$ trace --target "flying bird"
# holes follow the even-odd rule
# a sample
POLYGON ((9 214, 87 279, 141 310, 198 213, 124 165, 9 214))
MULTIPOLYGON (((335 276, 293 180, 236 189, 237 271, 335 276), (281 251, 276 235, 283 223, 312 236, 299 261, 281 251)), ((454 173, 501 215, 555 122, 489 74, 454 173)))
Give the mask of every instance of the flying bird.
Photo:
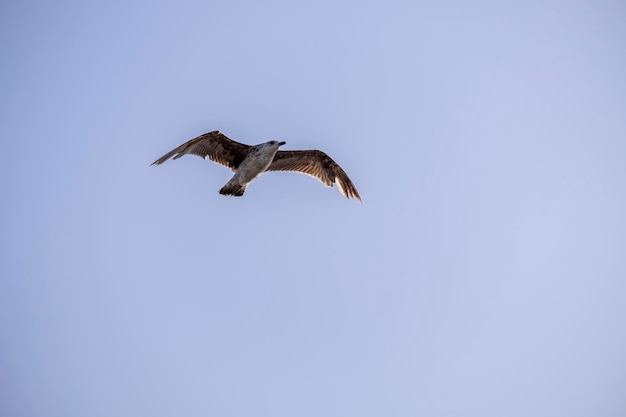
POLYGON ((354 198, 361 201, 360 196, 355 186, 342 168, 324 152, 317 150, 278 151, 286 142, 273 140, 253 146, 243 144, 229 138, 220 131, 212 131, 190 140, 167 153, 155 161, 151 165, 159 165, 171 158, 176 159, 188 154, 196 155, 213 161, 234 170, 234 175, 218 192, 223 195, 242 196, 250 182, 266 171, 293 171, 303 173, 316 178, 328 187, 332 187, 336 183, 341 193, 347 198, 354 198))

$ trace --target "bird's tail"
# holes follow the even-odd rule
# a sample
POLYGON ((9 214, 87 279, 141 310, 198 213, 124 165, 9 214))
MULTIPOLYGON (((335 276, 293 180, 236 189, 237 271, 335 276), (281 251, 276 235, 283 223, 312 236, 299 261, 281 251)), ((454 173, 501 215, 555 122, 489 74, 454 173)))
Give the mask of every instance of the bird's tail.
POLYGON ((247 188, 247 184, 242 185, 232 181, 229 181, 227 184, 220 189, 219 193, 223 195, 238 196, 242 196, 247 188))

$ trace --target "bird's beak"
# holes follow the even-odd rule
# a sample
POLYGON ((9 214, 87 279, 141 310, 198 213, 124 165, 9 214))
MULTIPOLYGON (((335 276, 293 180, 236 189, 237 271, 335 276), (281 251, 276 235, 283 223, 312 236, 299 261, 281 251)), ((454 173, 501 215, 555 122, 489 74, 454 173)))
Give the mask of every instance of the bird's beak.
POLYGON ((281 146, 286 144, 286 142, 284 141, 282 141, 277 145, 281 146))

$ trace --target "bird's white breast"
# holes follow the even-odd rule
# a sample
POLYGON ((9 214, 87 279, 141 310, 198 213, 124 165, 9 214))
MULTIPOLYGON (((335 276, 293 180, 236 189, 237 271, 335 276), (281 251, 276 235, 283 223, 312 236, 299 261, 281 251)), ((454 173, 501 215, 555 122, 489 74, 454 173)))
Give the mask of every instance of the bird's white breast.
POLYGON ((244 159, 237 169, 236 173, 240 181, 245 182, 251 181, 257 177, 267 169, 271 163, 279 147, 261 147, 259 148, 253 149, 246 159, 244 159))

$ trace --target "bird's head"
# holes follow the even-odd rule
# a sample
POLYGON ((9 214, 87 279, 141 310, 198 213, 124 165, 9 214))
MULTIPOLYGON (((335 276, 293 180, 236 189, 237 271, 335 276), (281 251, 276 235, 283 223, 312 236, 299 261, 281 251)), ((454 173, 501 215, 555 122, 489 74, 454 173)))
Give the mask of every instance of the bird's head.
POLYGON ((255 144, 253 148, 262 153, 271 152, 277 152, 278 148, 286 143, 285 141, 281 142, 273 140, 271 140, 266 142, 256 145, 255 144))
POLYGON ((284 141, 280 141, 280 142, 273 140, 266 143, 269 144, 267 145, 279 147, 284 145, 287 143, 284 141))

